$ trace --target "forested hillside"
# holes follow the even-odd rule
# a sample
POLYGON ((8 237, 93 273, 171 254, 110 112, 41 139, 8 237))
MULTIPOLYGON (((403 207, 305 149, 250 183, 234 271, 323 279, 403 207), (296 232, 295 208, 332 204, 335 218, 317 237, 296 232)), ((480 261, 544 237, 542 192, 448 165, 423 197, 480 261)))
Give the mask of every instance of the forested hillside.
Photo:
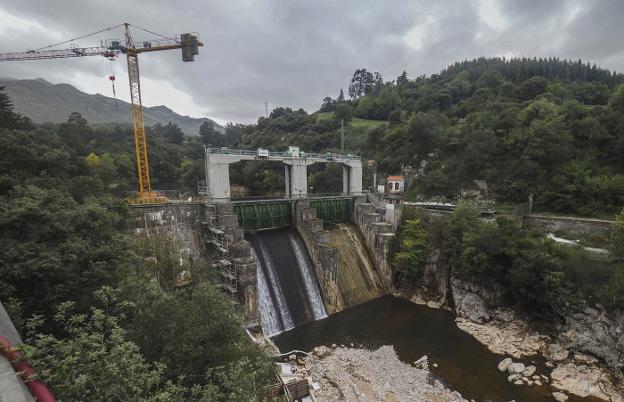
MULTIPOLYGON (((624 76, 585 63, 554 59, 482 59, 453 64, 439 74, 411 78, 404 73, 392 81, 384 81, 381 75, 361 69, 356 71, 350 82, 347 99, 342 92, 335 98, 325 97, 319 113, 314 114, 282 108, 275 109, 268 118, 260 118, 258 124, 244 127, 236 142, 236 146, 284 148, 291 143, 313 151, 340 150, 339 119, 347 120, 347 152, 360 153, 364 158, 377 160, 380 173, 396 174, 406 165, 418 173, 412 184, 411 197, 456 199, 464 188, 474 187, 473 180, 486 180, 494 200, 510 203, 525 202, 532 193, 536 209, 591 215, 601 212, 614 213, 624 204, 624 167, 619 156, 624 148, 624 76), (375 123, 364 125, 360 121, 375 123)), ((364 179, 372 183, 369 175, 364 179)))
MULTIPOLYGON (((271 361, 266 353, 250 341, 231 302, 213 283, 207 266, 187 260, 181 266, 175 252, 180 248, 171 237, 130 238, 126 231, 128 206, 121 196, 136 183, 131 130, 117 127, 93 129, 78 113, 71 114, 64 124, 35 126, 29 119, 12 112, 10 99, 0 90, 0 281, 0 299, 26 342, 25 351, 42 379, 60 401, 231 401, 252 400, 271 378, 271 361), (194 280, 189 286, 179 289, 155 278, 171 278, 182 270, 190 271, 194 280)), ((201 165, 203 150, 198 138, 187 139, 176 125, 150 127, 150 155, 159 185, 190 190, 196 187, 195 160, 201 165)))

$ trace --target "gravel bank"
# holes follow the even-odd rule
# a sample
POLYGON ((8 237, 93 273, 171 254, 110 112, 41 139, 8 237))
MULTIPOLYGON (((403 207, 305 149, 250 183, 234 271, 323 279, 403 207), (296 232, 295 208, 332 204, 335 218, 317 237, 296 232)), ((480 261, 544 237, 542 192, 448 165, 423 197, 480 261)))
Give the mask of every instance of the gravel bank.
POLYGON ((322 347, 317 347, 311 355, 298 361, 299 370, 305 370, 312 381, 314 397, 319 401, 382 401, 387 402, 410 401, 447 402, 466 401, 458 392, 450 390, 432 375, 427 369, 414 367, 401 362, 391 346, 384 346, 374 351, 341 347, 332 348, 322 347))

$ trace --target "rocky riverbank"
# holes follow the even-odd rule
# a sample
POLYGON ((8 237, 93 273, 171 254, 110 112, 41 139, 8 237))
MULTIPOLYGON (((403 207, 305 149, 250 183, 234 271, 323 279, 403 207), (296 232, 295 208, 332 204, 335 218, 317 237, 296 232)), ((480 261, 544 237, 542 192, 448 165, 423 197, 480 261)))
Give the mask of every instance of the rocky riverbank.
MULTIPOLYGON (((458 327, 473 336, 493 352, 518 359, 531 356, 540 355, 547 359, 546 366, 553 369, 547 380, 553 387, 561 391, 583 397, 591 396, 607 401, 624 402, 624 389, 621 376, 622 329, 617 321, 611 321, 602 313, 590 309, 567 316, 565 323, 557 327, 555 336, 542 334, 532 326, 529 319, 508 308, 489 308, 493 301, 491 293, 472 285, 453 279, 452 284, 452 291, 458 327)), ((509 374, 510 379, 519 385, 528 382, 509 374)), ((506 367, 504 372, 508 374, 506 367)))
POLYGON ((313 353, 297 361, 298 370, 306 372, 312 383, 312 395, 319 401, 382 401, 386 402, 405 401, 450 402, 467 401, 457 392, 451 390, 441 382, 422 364, 416 367, 401 362, 391 346, 383 346, 374 351, 364 349, 341 347, 327 347, 321 346, 314 349, 313 353))

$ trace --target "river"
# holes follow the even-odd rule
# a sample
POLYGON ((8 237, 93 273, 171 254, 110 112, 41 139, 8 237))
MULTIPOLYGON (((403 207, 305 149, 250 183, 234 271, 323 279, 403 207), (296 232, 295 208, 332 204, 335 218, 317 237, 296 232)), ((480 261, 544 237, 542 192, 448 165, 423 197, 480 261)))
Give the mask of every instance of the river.
MULTIPOLYGON (((295 349, 311 351, 315 346, 336 344, 348 346, 352 344, 372 349, 385 345, 392 345, 400 359, 406 363, 412 363, 425 354, 429 356, 430 369, 451 387, 460 392, 466 399, 480 401, 521 401, 552 402, 552 388, 509 384, 507 375, 498 371, 497 365, 505 357, 491 352, 470 335, 457 328, 452 312, 420 306, 394 296, 384 296, 320 320, 308 323, 275 336, 273 340, 283 353, 295 349), (439 368, 433 368, 432 363, 437 363, 439 368)), ((549 374, 550 370, 543 365, 544 360, 536 359, 535 364, 538 368, 538 374, 549 374)), ((569 401, 597 401, 595 399, 571 397, 569 401)), ((524 364, 534 364, 528 358, 524 364)))

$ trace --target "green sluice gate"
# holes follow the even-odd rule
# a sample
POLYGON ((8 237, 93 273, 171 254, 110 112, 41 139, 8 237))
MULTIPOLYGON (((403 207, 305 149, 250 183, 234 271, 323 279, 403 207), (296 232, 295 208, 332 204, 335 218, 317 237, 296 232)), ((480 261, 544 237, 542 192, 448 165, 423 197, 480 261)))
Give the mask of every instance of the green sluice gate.
POLYGON ((277 202, 271 202, 243 203, 233 205, 234 212, 237 214, 238 218, 239 227, 245 230, 259 230, 286 227, 292 224, 291 206, 289 201, 277 202))
POLYGON ((318 218, 322 219, 324 223, 336 223, 349 222, 351 215, 351 200, 344 198, 337 198, 335 199, 319 199, 310 201, 311 206, 316 210, 318 218))

